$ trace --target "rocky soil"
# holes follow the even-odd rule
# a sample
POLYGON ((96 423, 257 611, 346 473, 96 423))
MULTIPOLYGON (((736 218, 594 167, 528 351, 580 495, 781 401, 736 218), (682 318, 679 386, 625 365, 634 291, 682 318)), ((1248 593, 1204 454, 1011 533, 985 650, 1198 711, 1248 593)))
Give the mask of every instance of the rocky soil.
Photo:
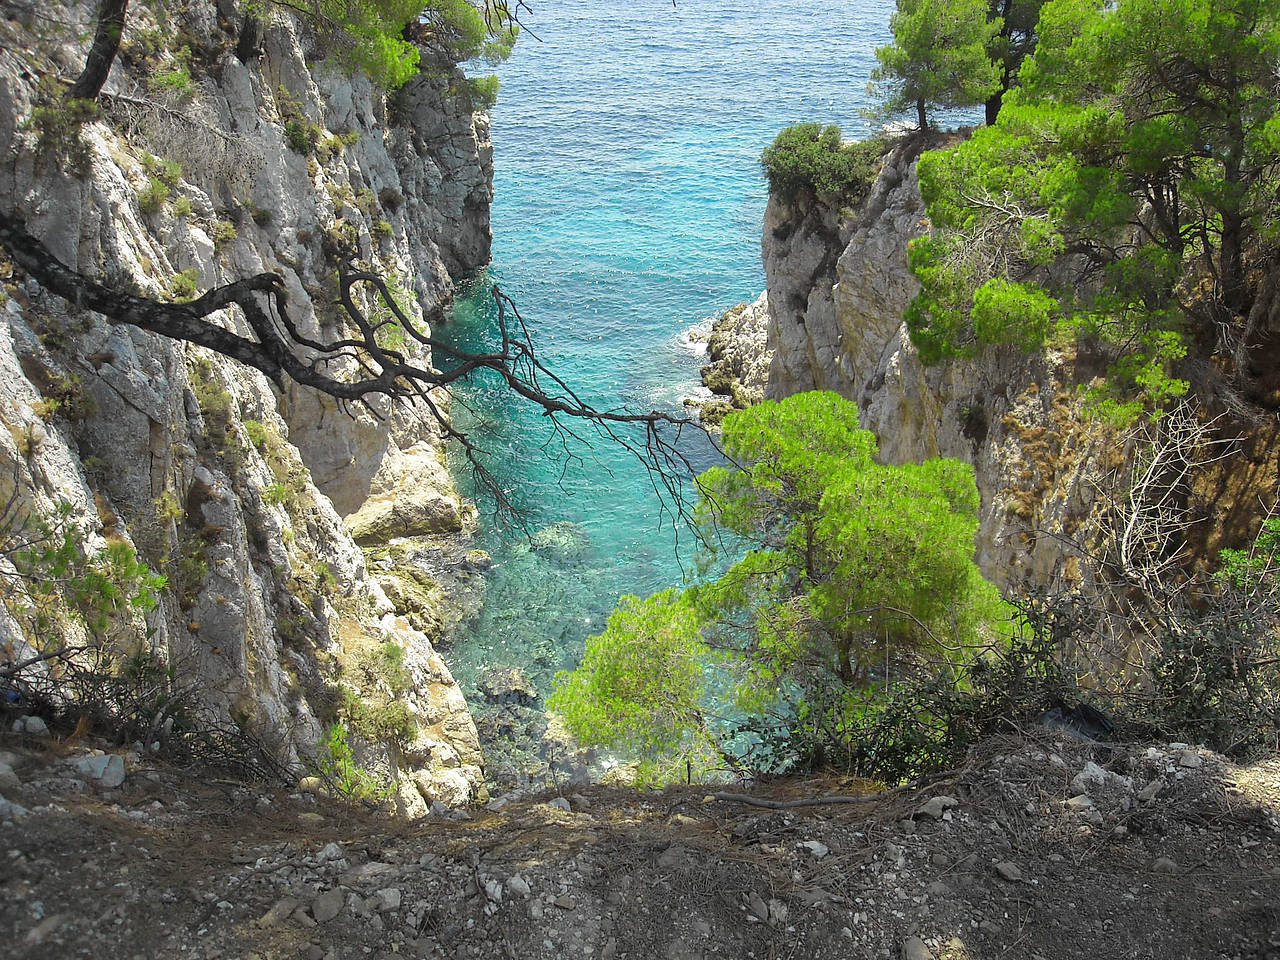
POLYGON ((1177 744, 1105 745, 1058 739, 1046 732, 984 744, 967 766, 916 788, 871 795, 873 785, 833 778, 754 785, 745 795, 785 803, 837 794, 855 801, 764 810, 700 785, 648 793, 593 787, 566 795, 500 797, 483 809, 444 811, 414 825, 309 793, 242 782, 208 771, 186 771, 99 744, 52 740, 35 726, 0 740, 1 935, 13 957, 310 958, 477 957, 796 958, 1280 958, 1280 761, 1240 768, 1205 750, 1177 744))

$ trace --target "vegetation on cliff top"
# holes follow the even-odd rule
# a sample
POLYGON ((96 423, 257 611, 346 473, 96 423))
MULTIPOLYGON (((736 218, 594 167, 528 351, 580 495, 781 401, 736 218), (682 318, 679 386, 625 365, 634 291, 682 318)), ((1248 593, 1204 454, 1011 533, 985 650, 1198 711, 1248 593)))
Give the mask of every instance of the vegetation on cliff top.
POLYGON ((761 161, 772 192, 789 201, 803 191, 849 203, 857 202, 867 195, 889 143, 888 138, 874 138, 859 142, 843 143, 838 125, 803 123, 783 129, 762 155, 761 161))
POLYGON ((1095 388, 1100 410, 1124 421, 1187 391, 1177 365, 1190 346, 1219 358, 1238 386, 1247 373, 1247 353, 1256 337, 1257 266, 1267 263, 1274 250, 1280 116, 1273 80, 1280 53, 1280 6, 1273 0, 1130 0, 1107 6, 1076 0, 1052 0, 1043 7, 1036 52, 1020 69, 1020 87, 1008 93, 997 121, 957 147, 923 156, 918 173, 934 232, 912 244, 911 263, 923 286, 907 317, 911 335, 926 363, 973 353, 994 342, 1034 348, 1055 336, 1090 339, 1110 361, 1109 377, 1095 388))

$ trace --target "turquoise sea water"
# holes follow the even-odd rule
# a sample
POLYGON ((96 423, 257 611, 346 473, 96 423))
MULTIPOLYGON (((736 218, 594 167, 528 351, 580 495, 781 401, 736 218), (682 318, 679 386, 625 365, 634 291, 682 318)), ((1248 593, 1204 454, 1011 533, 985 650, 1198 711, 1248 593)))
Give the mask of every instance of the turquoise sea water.
MULTIPOLYGON (((682 410, 682 399, 696 389, 701 358, 685 339, 690 329, 764 289, 759 240, 767 191, 757 158, 782 127, 800 121, 837 122, 849 138, 868 132, 861 115, 875 47, 887 42, 892 0, 843 5, 809 0, 679 0, 540 0, 528 20, 541 41, 523 36, 510 60, 497 69, 502 84, 492 120, 496 167, 493 266, 441 335, 473 348, 493 342, 494 316, 486 285, 496 280, 518 305, 543 359, 585 399, 602 408, 682 410)), ((528 532, 484 518, 482 544, 496 560, 479 628, 450 652, 450 660, 465 687, 485 665, 515 665, 529 669, 545 694, 553 670, 573 664, 587 635, 598 632, 619 594, 652 592, 681 582, 693 539, 663 514, 648 474, 621 450, 597 439, 593 448, 551 440, 539 410, 516 402, 497 383, 483 382, 460 390, 454 418, 480 444, 515 499, 529 510, 528 532)), ((703 462, 712 463, 711 452, 692 450, 703 462)))

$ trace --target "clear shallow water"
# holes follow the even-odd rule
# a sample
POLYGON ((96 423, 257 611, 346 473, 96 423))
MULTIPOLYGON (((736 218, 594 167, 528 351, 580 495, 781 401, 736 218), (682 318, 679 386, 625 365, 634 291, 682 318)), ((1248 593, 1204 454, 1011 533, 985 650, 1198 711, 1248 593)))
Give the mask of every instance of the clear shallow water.
MULTIPOLYGON (((892 0, 845 6, 810 0, 681 0, 674 10, 669 0, 540 0, 529 20, 541 43, 526 35, 498 71, 502 86, 491 118, 496 167, 493 266, 441 335, 473 348, 494 342, 494 314, 487 285, 496 280, 521 309, 543 359, 585 399, 601 408, 681 411, 682 399, 696 389, 701 358, 686 342, 688 330, 764 289, 759 238, 767 191, 757 158, 783 126, 802 121, 837 122, 849 139, 868 132, 860 115, 876 47, 887 42, 892 0)), ((604 441, 564 450, 549 440, 545 419, 488 381, 461 390, 454 418, 488 451, 490 464, 529 512, 528 531, 562 523, 543 538, 485 520, 481 543, 496 559, 486 607, 477 630, 449 653, 464 686, 488 664, 528 668, 545 694, 551 671, 572 665, 622 593, 646 594, 681 582, 693 541, 664 516, 650 479, 637 462, 604 441)), ((708 465, 712 454, 694 451, 708 465)))

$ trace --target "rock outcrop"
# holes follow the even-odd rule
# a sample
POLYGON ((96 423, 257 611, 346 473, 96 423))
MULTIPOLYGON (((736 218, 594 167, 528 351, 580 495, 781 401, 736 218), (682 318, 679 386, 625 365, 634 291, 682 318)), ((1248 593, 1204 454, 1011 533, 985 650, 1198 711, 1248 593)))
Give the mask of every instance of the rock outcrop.
POLYGON ((881 459, 888 463, 916 462, 943 455, 973 464, 982 500, 978 560, 985 574, 1004 587, 1024 579, 1069 587, 1096 573, 1089 562, 1105 533, 1106 498, 1126 460, 1126 446, 1110 428, 1082 417, 1070 358, 1052 350, 1029 356, 1010 349, 992 349, 978 358, 925 368, 909 338, 902 315, 919 287, 907 266, 907 244, 928 228, 914 163, 926 144, 917 137, 899 141, 887 156, 864 204, 842 217, 838 207, 807 195, 790 204, 771 197, 765 216, 763 252, 768 284, 769 343, 774 352, 766 395, 775 398, 810 389, 829 389, 857 402, 863 425, 879 437, 881 459))
POLYGON ((762 293, 755 302, 738 304, 716 319, 706 337, 708 362, 700 370, 703 385, 716 397, 710 400, 691 399, 688 404, 699 407, 704 422, 715 424, 734 409, 741 409, 763 399, 773 358, 768 342, 769 323, 767 293, 762 293))
MULTIPOLYGON (((482 757, 464 699, 427 635, 409 624, 372 576, 351 533, 364 545, 464 531, 471 519, 442 462, 439 425, 420 407, 339 408, 332 399, 298 387, 278 393, 264 377, 223 357, 78 310, 0 265, 7 279, 0 336, 0 501, 9 503, 6 519, 52 517, 83 530, 89 552, 122 542, 170 579, 157 608, 112 638, 119 647, 156 657, 193 682, 206 717, 250 731, 292 762, 315 756, 327 723, 346 715, 359 756, 394 782, 403 810, 421 814, 435 799, 456 806, 483 792, 482 757), (398 707, 395 734, 342 712, 343 699, 398 707), (370 667, 381 658, 403 663, 391 676, 370 667)), ((425 71, 391 97, 316 56, 315 38, 286 14, 269 20, 260 53, 238 60, 228 3, 160 13, 132 7, 120 55, 105 89, 100 116, 68 126, 66 110, 38 81, 78 70, 91 29, 56 37, 9 19, 0 35, 0 203, 70 267, 117 285, 171 300, 265 270, 279 273, 304 336, 337 334, 331 249, 340 244, 390 279, 403 307, 426 325, 441 318, 454 293, 454 277, 488 259, 492 161, 486 116, 473 114, 452 64, 425 71)), ((3 657, 14 658, 44 646, 11 590, 0 629, 3 657)), ((76 3, 56 13, 71 24, 91 25, 93 5, 76 3)), ((0 561, 12 576, 13 543, 5 542, 0 561)))

